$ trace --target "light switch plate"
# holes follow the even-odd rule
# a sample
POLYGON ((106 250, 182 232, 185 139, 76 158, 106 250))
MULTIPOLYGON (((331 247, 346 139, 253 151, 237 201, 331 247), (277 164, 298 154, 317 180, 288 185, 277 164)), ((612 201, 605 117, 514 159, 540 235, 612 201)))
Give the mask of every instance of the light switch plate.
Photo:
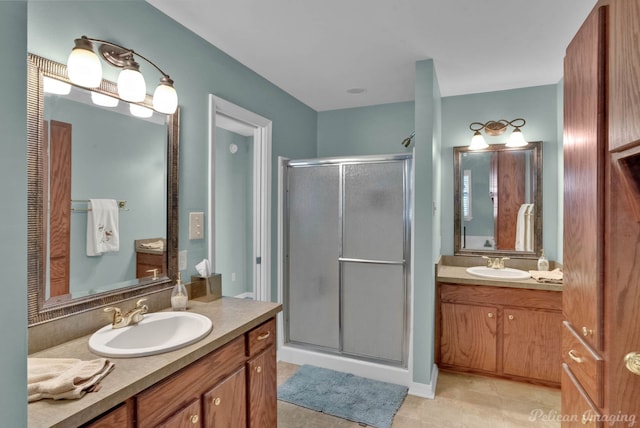
POLYGON ((189 212, 189 240, 204 239, 204 212, 189 212))

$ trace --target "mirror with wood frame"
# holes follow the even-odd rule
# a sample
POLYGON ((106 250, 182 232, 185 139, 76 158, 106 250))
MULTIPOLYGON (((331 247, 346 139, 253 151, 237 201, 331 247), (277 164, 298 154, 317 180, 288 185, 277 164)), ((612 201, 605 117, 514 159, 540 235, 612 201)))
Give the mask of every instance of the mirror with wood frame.
POLYGON ((104 79, 99 87, 91 90, 73 85, 67 77, 66 66, 29 53, 27 86, 28 118, 28 323, 34 325, 171 287, 177 275, 178 227, 178 168, 179 110, 170 116, 152 111, 150 95, 143 103, 128 103, 118 98, 116 84, 104 79), (119 242, 107 252, 95 254, 91 252, 88 225, 92 211, 89 200, 116 201, 116 236, 109 230, 104 237, 117 236, 119 242), (136 109, 152 114, 145 120, 130 114, 136 109), (101 106, 99 97, 114 102, 109 106, 101 106))
POLYGON ((469 150, 468 146, 454 148, 454 255, 480 255, 507 256, 517 258, 538 258, 542 247, 542 142, 532 142, 523 147, 512 148, 497 144, 482 150, 469 150))

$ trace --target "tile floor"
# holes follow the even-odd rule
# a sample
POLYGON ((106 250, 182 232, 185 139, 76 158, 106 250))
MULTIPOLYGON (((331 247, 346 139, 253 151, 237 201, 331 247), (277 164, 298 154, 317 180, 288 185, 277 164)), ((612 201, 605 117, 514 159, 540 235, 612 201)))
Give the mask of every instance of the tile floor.
MULTIPOLYGON (((560 405, 560 390, 556 389, 504 380, 471 375, 449 373, 440 371, 434 400, 408 395, 394 418, 393 428, 485 428, 560 427, 559 417, 560 405)), ((278 428, 327 428, 331 427, 346 428, 361 428, 359 424, 279 401, 278 406, 278 428)), ((283 362, 278 362, 278 386, 294 374, 298 366, 283 362)))

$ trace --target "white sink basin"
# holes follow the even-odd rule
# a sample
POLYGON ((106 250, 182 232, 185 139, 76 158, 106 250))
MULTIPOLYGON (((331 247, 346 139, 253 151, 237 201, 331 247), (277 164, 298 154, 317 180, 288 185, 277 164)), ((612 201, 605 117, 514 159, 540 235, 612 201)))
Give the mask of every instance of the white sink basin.
POLYGON ((466 269, 469 274, 484 278, 490 279, 505 280, 522 280, 529 279, 530 275, 528 272, 516 269, 511 268, 495 269, 484 266, 477 266, 475 267, 470 267, 466 269))
POLYGON ((208 335, 212 329, 212 323, 210 319, 202 315, 188 312, 157 312, 144 315, 144 319, 137 324, 117 329, 113 329, 110 324, 96 331, 89 339, 89 348, 96 354, 107 357, 122 357, 120 358, 147 356, 175 350, 196 342, 208 335))

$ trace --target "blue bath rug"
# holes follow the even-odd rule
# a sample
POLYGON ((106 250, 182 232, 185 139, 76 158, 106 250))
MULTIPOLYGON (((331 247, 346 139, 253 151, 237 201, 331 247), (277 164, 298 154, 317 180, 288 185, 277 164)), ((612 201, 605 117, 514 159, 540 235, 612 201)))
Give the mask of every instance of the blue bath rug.
POLYGON ((297 372, 278 388, 278 399, 300 406, 377 428, 390 428, 395 414, 401 405, 407 394, 408 388, 404 386, 378 381, 309 365, 302 365, 297 372))

